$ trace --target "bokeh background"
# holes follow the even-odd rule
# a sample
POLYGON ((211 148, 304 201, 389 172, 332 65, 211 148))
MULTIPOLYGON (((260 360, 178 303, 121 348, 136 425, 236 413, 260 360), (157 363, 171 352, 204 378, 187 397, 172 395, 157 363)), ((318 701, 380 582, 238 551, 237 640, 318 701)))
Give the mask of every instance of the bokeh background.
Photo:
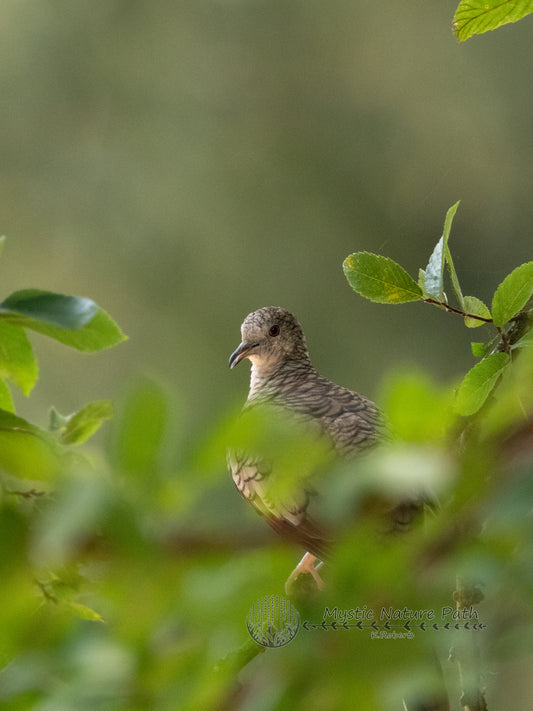
POLYGON ((229 373, 226 359, 239 341, 239 326, 246 313, 262 305, 281 305, 295 312, 303 323, 315 364, 331 378, 375 397, 382 375, 397 362, 417 363, 442 379, 455 378, 471 364, 468 335, 459 320, 421 304, 389 308, 366 302, 349 290, 340 266, 349 252, 367 250, 387 254, 415 273, 425 263, 440 233, 446 209, 460 198, 451 244, 464 290, 486 299, 511 268, 531 258, 533 113, 532 19, 459 44, 450 30, 456 2, 311 0, 77 0, 46 2, 3 0, 0 27, 0 172, 1 230, 9 239, 1 262, 2 293, 28 286, 90 296, 109 311, 131 337, 127 344, 89 360, 38 337, 41 378, 31 401, 19 404, 20 413, 41 422, 50 403, 67 412, 89 399, 117 396, 138 372, 159 376, 173 388, 194 427, 246 394, 247 368, 229 373))
MULTIPOLYGON (((461 199, 450 242, 464 292, 490 301, 494 289, 516 265, 531 259, 533 151, 532 17, 459 45, 450 27, 457 2, 333 0, 3 0, 0 6, 0 230, 8 239, 0 265, 2 295, 29 286, 92 297, 116 319, 131 339, 113 350, 88 357, 32 333, 42 376, 30 399, 17 398, 18 413, 45 426, 50 404, 66 414, 99 397, 117 401, 117 418, 87 448, 95 465, 54 483, 54 496, 6 503, 2 520, 3 560, 0 662, 14 658, 0 681, 0 706, 10 711, 220 709, 235 675, 231 668, 216 679, 212 666, 249 639, 243 623, 251 602, 281 585, 296 559, 240 500, 224 469, 224 416, 246 398, 248 364, 230 372, 226 361, 240 340, 239 326, 247 312, 269 303, 290 308, 302 321, 315 365, 332 379, 378 399, 388 372, 408 363, 429 372, 437 386, 415 379, 414 392, 444 407, 439 383, 454 383, 474 363, 468 342, 485 336, 465 329, 460 319, 422 304, 380 306, 354 295, 342 275, 342 260, 352 251, 367 250, 393 257, 416 276, 440 236, 447 208, 461 199), (35 596, 34 574, 53 590, 66 586, 66 607, 35 596), (79 601, 102 615, 107 624, 80 618, 79 601)), ((497 613, 487 648, 503 672, 488 679, 502 708, 531 708, 531 536, 526 508, 531 496, 530 459, 487 493, 484 481, 495 466, 486 447, 470 450, 456 466, 457 482, 469 484, 452 501, 454 516, 472 504, 480 519, 494 517, 483 548, 467 539, 430 581, 449 605, 459 557, 492 586, 490 604, 497 613)), ((386 708, 397 709, 398 683, 417 679, 417 662, 402 651, 394 660, 341 636, 308 644, 303 635, 280 656, 265 654, 244 667, 245 709, 341 709, 353 697, 361 711, 375 711, 369 690, 392 698, 386 708)), ((373 556, 365 527, 353 527, 338 555, 334 604, 348 608, 383 583, 413 608, 410 552, 373 556)), ((405 426, 415 444, 440 424, 438 407, 417 427, 425 412, 414 396, 405 426)), ((423 585, 414 590, 437 604, 432 587, 423 585)), ((524 368, 525 390, 532 374, 524 368)))

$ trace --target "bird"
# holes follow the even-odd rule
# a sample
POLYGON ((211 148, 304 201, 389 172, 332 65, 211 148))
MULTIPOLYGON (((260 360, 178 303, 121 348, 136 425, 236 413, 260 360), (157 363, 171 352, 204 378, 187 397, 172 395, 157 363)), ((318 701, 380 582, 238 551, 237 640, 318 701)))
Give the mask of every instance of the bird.
MULTIPOLYGON (((369 399, 320 375, 312 364, 302 328, 294 315, 282 308, 270 306, 261 308, 248 314, 241 325, 241 342, 228 359, 231 370, 246 358, 252 363, 249 393, 243 408, 244 413, 265 410, 282 424, 278 434, 295 422, 308 437, 318 439, 334 457, 350 459, 371 450, 390 437, 384 417, 377 405, 369 399)), ((319 571, 334 541, 310 512, 313 490, 312 476, 304 469, 301 477, 296 477, 293 486, 281 486, 278 492, 275 487, 278 447, 274 446, 272 453, 258 453, 232 447, 228 453, 228 466, 237 489, 266 519, 272 528, 282 536, 300 544, 306 552, 287 580, 284 591, 290 595, 298 576, 307 573, 311 575, 320 591, 325 587, 319 571)), ((420 516, 426 502, 414 494, 399 501, 386 502, 385 508, 378 509, 386 523, 384 534, 406 533, 420 516)), ((404 710, 421 711, 450 711, 444 686, 440 694, 412 703, 403 702, 404 710)), ((312 459, 320 450, 311 452, 312 459)), ((437 664, 437 675, 442 674, 437 664)))
MULTIPOLYGON (((228 359, 231 370, 246 358, 251 362, 251 376, 248 396, 243 408, 245 412, 260 407, 269 411, 274 416, 298 423, 302 430, 321 441, 336 458, 351 458, 371 449, 387 437, 385 420, 376 404, 361 394, 339 385, 320 375, 311 362, 303 330, 295 316, 281 307, 263 307, 248 314, 241 325, 241 342, 228 359)), ((280 535, 301 545, 306 552, 288 579, 285 588, 288 593, 296 579, 303 573, 311 574, 320 590, 324 586, 319 570, 332 545, 331 539, 310 511, 310 502, 313 496, 312 478, 305 471, 292 488, 284 486, 279 494, 274 488, 276 457, 273 451, 272 457, 232 448, 228 454, 228 466, 237 489, 266 519, 269 525, 280 535)), ((395 506, 391 516, 392 526, 395 530, 409 527, 418 509, 418 502, 408 501, 395 506)))

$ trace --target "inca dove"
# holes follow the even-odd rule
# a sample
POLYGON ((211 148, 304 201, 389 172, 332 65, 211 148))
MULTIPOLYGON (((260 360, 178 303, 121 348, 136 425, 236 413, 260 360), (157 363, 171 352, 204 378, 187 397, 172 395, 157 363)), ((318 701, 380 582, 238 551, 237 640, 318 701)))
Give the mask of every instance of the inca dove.
MULTIPOLYGON (((256 405, 267 406, 314 428, 322 439, 330 443, 331 448, 343 456, 353 455, 372 446, 381 436, 383 429, 380 415, 376 405, 362 395, 335 384, 320 375, 311 364, 302 329, 293 315, 283 309, 275 307, 265 307, 248 314, 241 327, 242 342, 228 360, 231 368, 247 357, 252 363, 250 388, 245 410, 256 405)), ((240 493, 246 498, 266 517, 268 522, 278 533, 301 544, 307 552, 289 579, 288 585, 301 573, 310 572, 320 588, 323 584, 315 567, 315 560, 324 558, 328 545, 325 535, 308 511, 309 497, 303 483, 300 491, 291 491, 287 498, 274 500, 269 489, 269 482, 272 478, 271 469, 276 466, 275 452, 270 461, 251 453, 231 451, 228 457, 228 464, 234 481, 240 493)), ((398 507, 395 516, 399 527, 410 522, 412 514, 409 506, 403 511, 398 507)))

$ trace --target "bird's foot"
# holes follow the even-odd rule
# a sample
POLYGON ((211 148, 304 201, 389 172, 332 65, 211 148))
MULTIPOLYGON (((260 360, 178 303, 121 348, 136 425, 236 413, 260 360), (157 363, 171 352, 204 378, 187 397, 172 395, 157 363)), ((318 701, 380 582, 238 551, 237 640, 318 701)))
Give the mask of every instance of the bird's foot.
POLYGON ((290 575, 285 584, 285 590, 286 594, 290 594, 292 591, 294 583, 301 574, 307 573, 312 576, 319 590, 324 590, 325 585, 318 571, 323 564, 320 560, 315 567, 315 562, 318 558, 307 551, 290 575))

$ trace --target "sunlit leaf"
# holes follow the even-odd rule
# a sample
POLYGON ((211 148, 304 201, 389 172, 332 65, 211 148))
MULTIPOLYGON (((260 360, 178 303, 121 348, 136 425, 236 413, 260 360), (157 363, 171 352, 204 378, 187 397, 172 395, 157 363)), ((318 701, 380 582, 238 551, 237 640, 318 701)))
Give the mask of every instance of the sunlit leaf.
POLYGON ((419 300, 422 296, 422 290, 410 276, 405 269, 391 259, 378 255, 366 252, 358 252, 347 257, 343 264, 344 273, 350 285, 357 293, 374 302, 395 304, 419 300))
POLYGON ((25 420, 0 409, 0 467, 11 474, 28 479, 49 479, 58 473, 59 467, 59 455, 58 450, 50 434, 29 423, 25 420))
POLYGON ((461 415, 466 416, 471 415, 478 411, 492 391, 503 372, 509 363, 509 356, 504 353, 496 353, 490 355, 480 362, 475 365, 465 376, 458 390, 455 405, 456 411, 461 415))
POLYGON ((68 601, 68 606, 79 618, 87 620, 94 621, 104 622, 104 621, 100 614, 95 611, 89 607, 85 605, 72 601, 68 601))
POLYGON ((469 316, 465 317, 464 321, 466 326, 470 328, 475 328, 483 325, 487 322, 480 319, 491 319, 491 314, 488 308, 481 300, 476 297, 470 296, 464 296, 463 306, 464 310, 469 315, 481 317, 479 318, 472 318, 469 316))
POLYGON ((487 352, 487 347, 485 343, 481 342, 471 342, 471 348, 472 354, 476 357, 481 358, 485 356, 487 352))
POLYGON ((11 392, 9 387, 3 379, 0 379, 0 409, 13 413, 15 412, 14 404, 11 392))
POLYGON ((520 311, 525 305, 533 293, 533 261, 523 264, 512 271, 497 288, 492 301, 492 309, 494 324, 501 327, 520 311))
POLYGON ((18 386, 25 395, 29 395, 38 377, 38 365, 30 342, 23 328, 5 322, 0 319, 0 377, 10 380, 18 386))
POLYGON ((100 400, 89 403, 79 411, 69 417, 64 425, 60 427, 60 440, 64 445, 81 444, 88 440, 101 426, 104 421, 111 419, 113 412, 113 407, 111 401, 107 400, 100 400))
POLYGON ((419 268, 418 279, 417 283, 420 288, 425 295, 425 282, 426 276, 425 271, 421 268, 419 268))
POLYGON ((460 202, 459 201, 449 208, 446 215, 443 231, 443 245, 444 257, 449 271, 452 284, 459 305, 463 308, 463 297, 462 292, 456 271, 453 262, 450 250, 448 244, 452 223, 460 202))
POLYGON ((533 12, 533 0, 462 0, 456 10, 453 22, 454 32, 460 41, 464 41, 476 34, 481 34, 495 29, 506 24, 516 22, 525 16, 533 12))

